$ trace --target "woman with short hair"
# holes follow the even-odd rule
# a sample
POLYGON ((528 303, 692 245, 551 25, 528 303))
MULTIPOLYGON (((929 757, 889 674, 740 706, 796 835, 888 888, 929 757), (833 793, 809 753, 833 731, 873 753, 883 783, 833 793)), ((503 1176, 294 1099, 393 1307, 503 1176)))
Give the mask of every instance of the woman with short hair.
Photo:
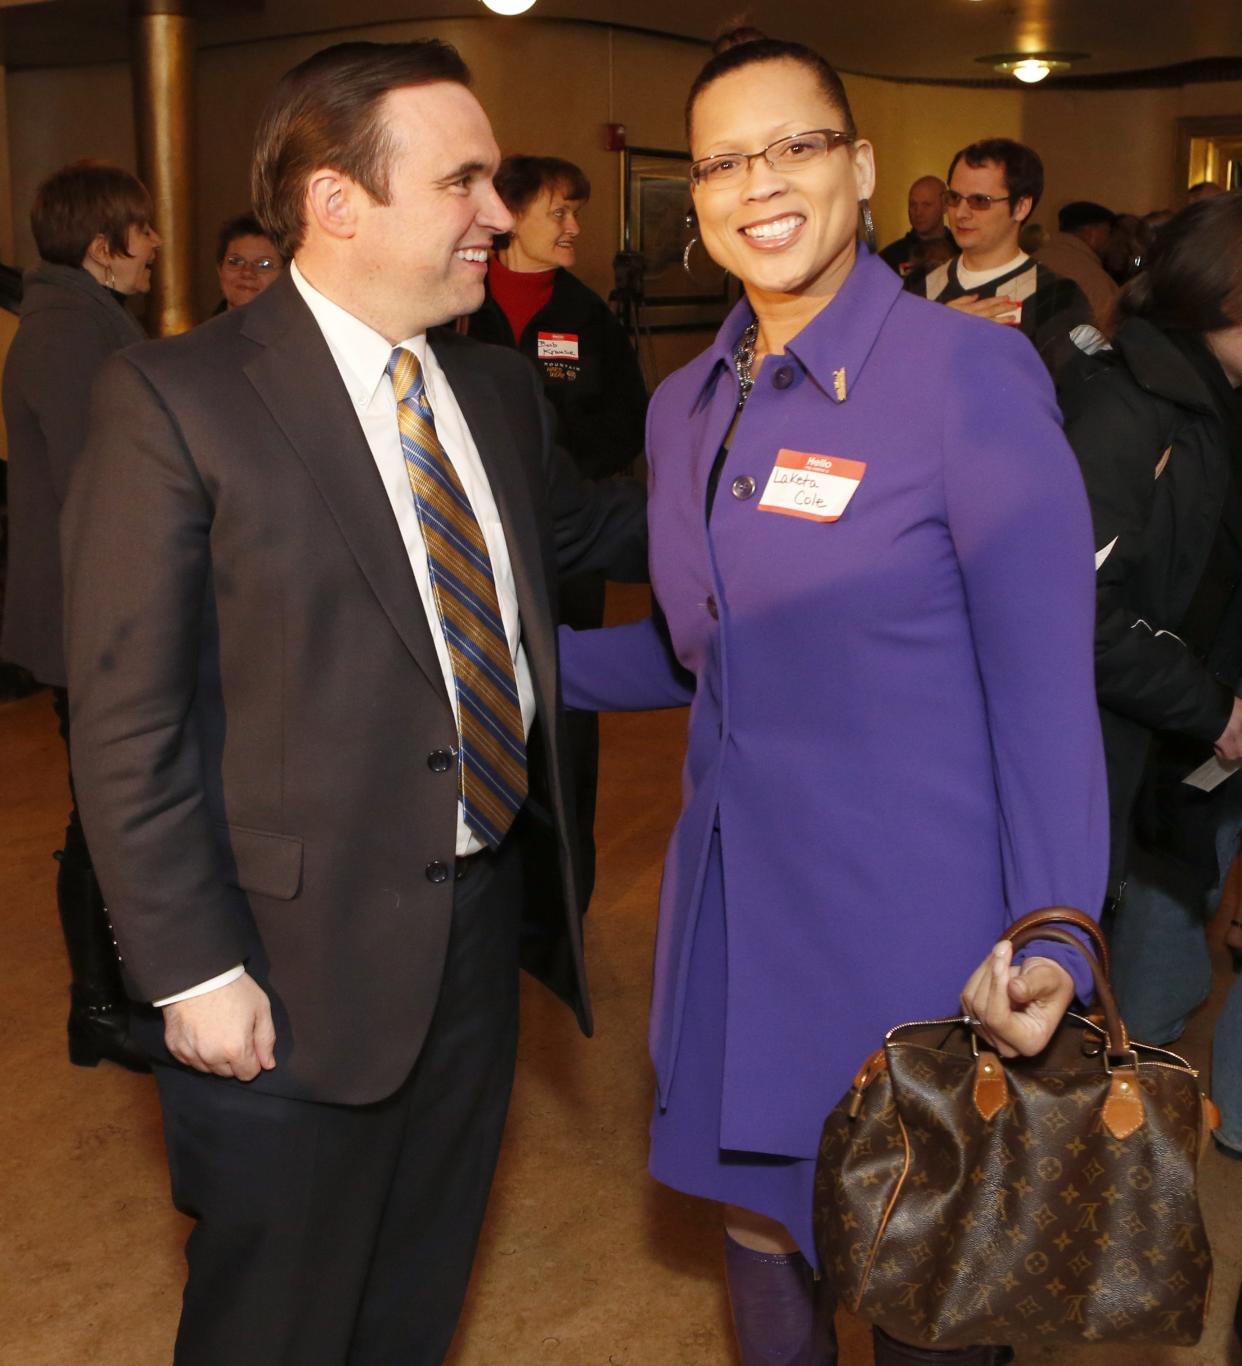
MULTIPOLYGON (((858 135, 841 79, 821 56, 797 44, 761 40, 729 47, 706 63, 686 105, 693 199, 704 247, 746 291, 706 352, 659 387, 648 422, 650 568, 662 619, 592 633, 561 632, 566 703, 609 710, 691 705, 682 812, 670 842, 662 884, 650 1034, 657 1084, 649 1167, 661 1182, 723 1204, 728 1285, 743 1366, 822 1366, 837 1359, 826 1281, 813 1279, 812 1191, 821 1127, 862 1061, 897 1022, 951 1015, 960 1000, 990 1045, 1008 1056, 1041 1050, 1085 975, 1072 951, 1039 944, 1017 956, 998 941, 1011 921, 1042 906, 1097 911, 1105 888, 1106 806, 1092 667, 1093 589, 1089 514, 1046 371, 1024 337, 908 294, 888 266, 857 247, 859 212, 875 182, 872 146, 858 135)), ((878 1366, 930 1361, 992 1366, 992 1347, 942 1352, 875 1334, 878 1366)))
POLYGON ((603 299, 574 275, 582 212, 591 194, 590 182, 579 166, 560 158, 515 155, 504 158, 494 179, 497 191, 516 220, 511 232, 496 240, 496 252, 489 264, 485 304, 469 318, 467 332, 476 339, 514 347, 530 357, 540 372, 546 394, 558 413, 560 440, 584 477, 596 479, 626 471, 642 449, 647 400, 646 389, 633 345, 603 299))
MULTIPOLYGON (((603 299, 573 274, 581 213, 592 191, 582 168, 561 158, 515 155, 504 158, 494 179, 497 191, 516 221, 511 233, 496 239, 496 250, 489 263, 484 304, 466 323, 470 337, 518 349, 534 363, 558 418, 558 440, 584 478, 596 480, 626 472, 642 450, 648 398, 635 348, 603 299)), ((594 825, 598 767, 598 720, 593 713, 578 712, 566 718, 575 780, 574 802, 577 820, 585 902, 589 901, 595 881, 594 825)), ((605 578, 593 572, 560 580, 558 621, 582 629, 600 626, 604 620, 605 578)))
POLYGON ((224 222, 218 231, 215 258, 222 298, 214 312, 218 314, 248 303, 277 279, 284 268, 284 259, 253 213, 249 212, 233 216, 224 222))
MULTIPOLYGON (((9 442, 9 568, 0 652, 50 687, 66 746, 70 745, 70 711, 62 639, 62 587, 58 520, 73 470, 86 438, 92 383, 103 362, 114 352, 143 339, 143 329, 125 306, 126 298, 150 290, 152 266, 161 241, 152 224, 152 202, 142 182, 120 167, 97 161, 78 161, 60 169, 38 187, 30 219, 41 262, 24 276, 21 319, 3 370, 3 407, 9 442)), ((121 982, 112 935, 74 801, 57 878, 58 906, 72 973, 69 1060, 89 1067, 106 1058, 137 1071, 147 1067, 128 1042, 128 1005, 121 982)))

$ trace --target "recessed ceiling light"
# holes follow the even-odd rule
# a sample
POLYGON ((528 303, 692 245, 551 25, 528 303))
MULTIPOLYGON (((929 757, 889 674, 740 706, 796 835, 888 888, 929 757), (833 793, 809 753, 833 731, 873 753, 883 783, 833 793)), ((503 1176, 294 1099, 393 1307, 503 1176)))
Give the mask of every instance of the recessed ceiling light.
POLYGON ((484 5, 495 13, 506 16, 512 16, 522 14, 531 8, 536 0, 483 0, 484 5))

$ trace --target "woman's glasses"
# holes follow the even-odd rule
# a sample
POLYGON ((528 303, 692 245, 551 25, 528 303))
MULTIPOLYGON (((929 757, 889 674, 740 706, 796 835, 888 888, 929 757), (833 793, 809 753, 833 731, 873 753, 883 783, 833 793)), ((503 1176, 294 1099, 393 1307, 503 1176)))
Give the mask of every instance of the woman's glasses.
POLYGON ((994 203, 1008 202, 1012 199, 1013 195, 998 196, 979 193, 962 194, 952 190, 946 190, 943 195, 944 202, 949 208, 956 207, 964 200, 973 211, 982 212, 989 210, 994 203))
POLYGON ((689 169, 690 182, 697 188, 722 188, 743 182, 756 158, 762 158, 772 170, 779 172, 798 172, 839 146, 853 143, 853 135, 833 129, 820 129, 801 133, 777 140, 755 153, 727 152, 693 162, 689 169))
POLYGON ((249 268, 260 274, 266 274, 278 270, 281 264, 278 258, 267 256, 256 258, 246 258, 236 254, 231 254, 224 257, 222 264, 232 270, 237 271, 249 268))

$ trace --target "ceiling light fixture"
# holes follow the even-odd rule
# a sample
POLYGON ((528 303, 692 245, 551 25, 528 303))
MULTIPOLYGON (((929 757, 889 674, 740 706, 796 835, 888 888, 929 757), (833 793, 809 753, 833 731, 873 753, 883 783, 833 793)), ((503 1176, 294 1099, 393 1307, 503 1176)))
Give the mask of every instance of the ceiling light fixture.
POLYGON ((1010 75, 1027 84, 1034 84, 1044 80, 1051 73, 1069 71, 1072 62, 1086 59, 1090 54, 1078 52, 1037 52, 1026 53, 1002 53, 980 57, 975 60, 990 66, 996 71, 1010 75))
POLYGON ((486 7, 498 15, 513 16, 524 13, 534 5, 535 0, 482 0, 486 7))
MULTIPOLYGON (((1052 71, 1052 65, 1045 61, 1034 59, 1027 59, 1014 64, 1001 64, 996 68, 1001 71, 1007 71, 1020 81, 1024 83, 1033 84, 1045 79, 1052 71)), ((1063 67, 1069 65, 1062 63, 1063 67)))

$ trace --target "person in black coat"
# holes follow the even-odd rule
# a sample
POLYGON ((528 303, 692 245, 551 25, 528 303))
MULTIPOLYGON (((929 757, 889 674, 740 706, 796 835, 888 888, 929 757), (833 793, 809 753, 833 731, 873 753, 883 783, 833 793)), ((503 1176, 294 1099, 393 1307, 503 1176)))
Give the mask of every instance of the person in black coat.
MULTIPOLYGON (((1112 347, 1083 364, 1062 395, 1067 435, 1080 461, 1093 513, 1097 548, 1096 674, 1110 784, 1113 977, 1123 1014, 1135 1036, 1158 1045, 1173 1041, 1210 990, 1211 966, 1205 935, 1242 832, 1242 778, 1233 773, 1242 755, 1242 512, 1242 195, 1231 194, 1190 207, 1176 217, 1157 238, 1148 269, 1123 289, 1112 347), (1197 787, 1184 780, 1206 767, 1197 787)), ((1225 1117, 1217 1140, 1242 1155, 1242 988, 1235 984, 1217 1027, 1212 1089, 1225 1117)))
MULTIPOLYGON (((127 297, 150 289, 152 264, 161 241, 152 224, 152 203, 144 185, 122 168, 96 161, 79 161, 57 171, 38 187, 30 219, 41 262, 25 275, 20 322, 4 367, 3 408, 9 439, 9 558, 1 656, 26 668, 51 690, 63 737, 69 746, 69 706, 62 634, 62 586, 58 522, 71 477, 86 440, 91 387, 104 361, 115 352, 145 338, 141 326, 123 305, 127 297)), ((128 1006, 121 983, 111 931, 78 815, 75 796, 59 861, 58 906, 72 973, 69 1060, 89 1067, 106 1058, 136 1070, 148 1070, 128 1039, 128 1006)))
MULTIPOLYGON (((558 418, 558 439, 584 477, 596 481, 625 472, 643 449, 647 394, 639 362, 627 335, 602 298, 573 276, 581 211, 590 196, 590 182, 579 166, 556 157, 507 156, 495 176, 496 189, 516 220, 489 263, 484 304, 466 324, 471 338, 519 349, 535 364, 558 418)), ((598 766, 598 720, 595 713, 575 712, 567 717, 575 775, 575 797, 588 898, 594 881, 595 851, 593 832, 598 766)), ((560 581, 560 621, 579 630, 602 626, 605 596, 604 576, 588 573, 560 581)))
POLYGON ((468 321, 468 334, 480 340, 517 348, 535 362, 559 420, 559 439, 585 478, 598 479, 625 472, 643 448, 647 390, 633 345, 603 299, 569 272, 576 263, 576 241, 581 232, 580 215, 590 195, 590 182, 578 166, 555 157, 509 156, 502 163, 495 178, 496 189, 517 221, 511 233, 497 239, 497 251, 489 263, 485 303, 468 321))

